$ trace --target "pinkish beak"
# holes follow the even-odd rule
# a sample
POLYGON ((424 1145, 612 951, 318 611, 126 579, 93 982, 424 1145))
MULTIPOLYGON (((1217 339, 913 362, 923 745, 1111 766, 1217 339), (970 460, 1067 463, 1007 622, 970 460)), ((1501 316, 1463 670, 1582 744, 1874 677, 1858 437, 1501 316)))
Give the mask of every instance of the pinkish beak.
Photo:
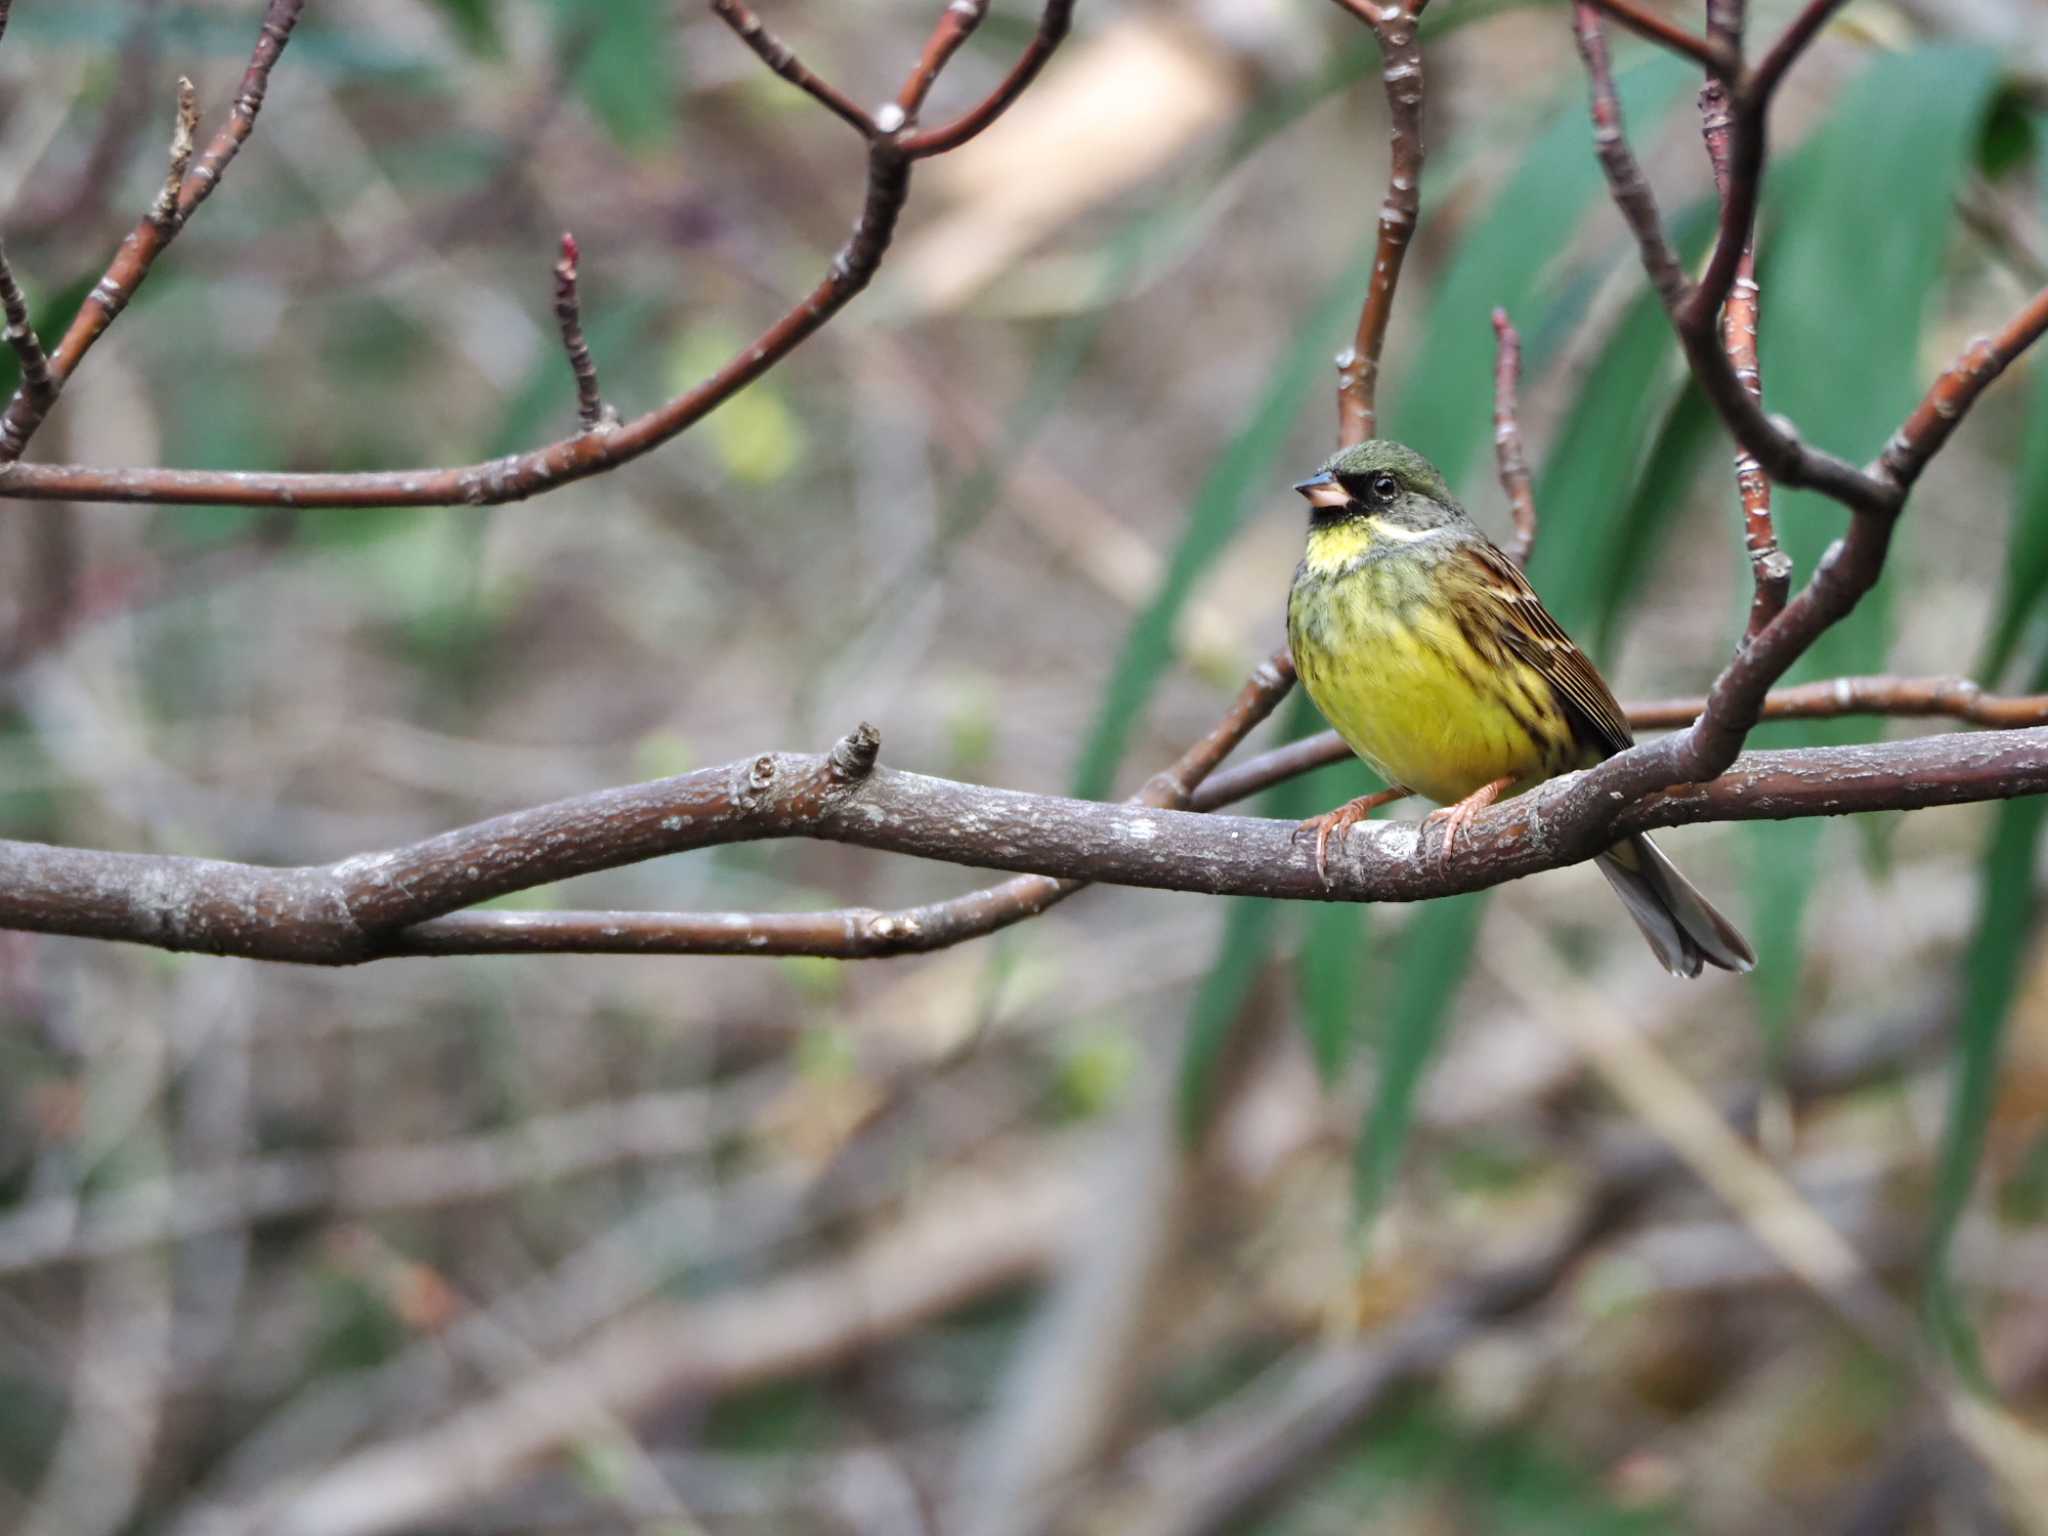
POLYGON ((1324 472, 1296 484, 1293 488, 1307 499, 1314 508, 1321 510, 1341 508, 1350 502, 1349 495, 1332 475, 1324 472))

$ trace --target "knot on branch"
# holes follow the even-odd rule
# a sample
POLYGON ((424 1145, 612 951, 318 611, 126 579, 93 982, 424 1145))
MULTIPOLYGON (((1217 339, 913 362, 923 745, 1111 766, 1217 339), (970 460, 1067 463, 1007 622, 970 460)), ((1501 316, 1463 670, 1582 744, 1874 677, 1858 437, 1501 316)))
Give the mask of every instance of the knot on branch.
POLYGON ((829 755, 829 766, 833 780, 842 785, 858 784, 868 778, 877 763, 880 745, 880 734, 877 727, 864 721, 835 744, 829 755))

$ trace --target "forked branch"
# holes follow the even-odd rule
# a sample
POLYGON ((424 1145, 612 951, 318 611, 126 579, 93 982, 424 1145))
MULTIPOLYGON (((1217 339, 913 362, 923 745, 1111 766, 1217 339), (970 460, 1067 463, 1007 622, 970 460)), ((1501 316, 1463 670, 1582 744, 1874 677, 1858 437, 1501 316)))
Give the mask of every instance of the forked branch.
MULTIPOLYGON (((1765 121, 1772 96, 1792 65, 1839 5, 1839 0, 1811 0, 1755 70, 1734 71, 1725 147, 1725 187, 1719 236, 1705 275, 1694 285, 1681 269, 1648 184, 1628 145, 1599 11, 1593 0, 1574 0, 1574 28, 1590 81, 1595 147, 1615 202, 1635 236, 1644 269, 1666 308, 1695 377, 1737 441, 1775 482, 1815 489, 1841 502, 1852 514, 1847 534, 1828 553, 1804 588, 1749 637, 1712 686, 1704 712, 1691 729, 1612 760, 1626 794, 1712 778, 1734 761, 1772 686, 1822 633, 1847 614, 1881 576, 1894 523, 1913 482, 1986 386, 2048 327, 2048 289, 2035 297, 2002 331, 1975 343, 1940 378, 1868 470, 1803 444, 1790 424, 1767 416, 1724 344, 1721 314, 1749 245, 1765 160, 1765 121)), ((1740 38, 1740 10, 1720 0, 1717 28, 1725 38, 1740 38)))
MULTIPOLYGON (((20 463, 17 458, 45 414, 19 393, 0 424, 0 461, 11 443, 17 462, 0 462, 0 498, 252 506, 350 508, 499 504, 519 500, 616 467, 665 444, 782 361, 865 289, 881 265, 908 194, 912 164, 956 149, 992 124, 1036 76, 1068 31, 1074 0, 1044 0, 1036 32, 1009 73, 987 96, 950 121, 923 130, 910 110, 893 104, 887 124, 856 107, 844 93, 826 84, 765 29, 740 0, 713 0, 713 9, 769 66, 860 131, 868 146, 864 201, 852 230, 813 289, 712 375, 689 390, 607 432, 588 431, 506 458, 458 467, 348 473, 213 471, 20 463)), ((110 324, 169 240, 213 187, 252 127, 273 67, 304 0, 270 0, 261 37, 228 122, 186 176, 176 221, 162 227, 144 218, 52 357, 52 375, 60 390, 86 349, 110 324)), ((956 4, 947 8, 907 79, 900 99, 917 104, 983 8, 956 4)))

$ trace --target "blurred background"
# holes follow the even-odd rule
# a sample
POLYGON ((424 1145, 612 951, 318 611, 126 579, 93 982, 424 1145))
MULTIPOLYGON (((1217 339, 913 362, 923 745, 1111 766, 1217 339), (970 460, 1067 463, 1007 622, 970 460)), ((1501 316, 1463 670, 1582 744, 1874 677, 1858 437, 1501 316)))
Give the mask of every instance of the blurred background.
MULTIPOLYGON (((996 939, 895 961, 591 958, 404 960, 333 973, 0 934, 0 1528, 57 1533, 286 1531, 1727 1533, 2040 1530, 1985 1463, 2048 1419, 2048 971, 2035 927, 2038 803, 1693 830, 1664 846, 1759 942, 1755 976, 1670 982, 1589 868, 1416 908, 1301 907, 1098 889, 996 939), (1755 1137, 1658 1150, 1701 1105, 1748 1109, 1755 1137)), ((0 834, 284 864, 329 861, 547 799, 779 748, 816 750, 867 718, 894 766, 1036 790, 1125 795, 1204 731, 1281 633, 1302 511, 1287 490, 1333 442, 1332 357, 1355 321, 1387 169, 1384 110, 1370 34, 1314 0, 1084 1, 1067 47, 1001 125, 918 174, 896 248, 875 287, 790 361, 675 444, 618 472, 509 508, 307 514, 15 504, 0 521, 0 834)), ((581 242, 584 318, 609 399, 632 415, 699 378, 816 280, 860 203, 860 146, 698 8, 651 0, 328 0, 308 6, 247 151, 67 391, 34 456, 113 463, 328 470, 468 462, 571 432, 575 394, 553 330, 550 266, 564 228, 581 242)), ((1527 339, 1523 416, 1543 522, 1531 577, 1627 700, 1699 692, 1739 635, 1749 592, 1726 444, 1683 372, 1597 173, 1563 5, 1441 0, 1429 16, 1425 213, 1392 324, 1380 424, 1434 456, 1484 526, 1507 527, 1491 464, 1491 307, 1505 304, 1527 339)), ((1762 259, 1766 396, 1824 447, 1867 459, 1944 362, 2039 287, 2048 29, 2036 0, 1849 5, 1779 99, 1762 259)), ((57 332, 158 185, 179 73, 217 124, 255 36, 256 0, 19 0, 0 50, 0 227, 47 335, 57 332)), ((1964 673, 2009 690, 2038 685, 2048 648, 2048 387, 2031 359, 1990 392, 1917 491, 1884 585, 1801 672, 1964 673)), ((973 889, 975 873, 822 844, 774 843, 669 859, 518 897, 518 905, 655 909, 890 907, 973 889)), ((856 101, 893 96, 938 0, 784 3, 763 18, 856 101)), ((1689 70, 1617 36, 1629 120, 1675 233, 1697 254, 1712 217, 1689 70)), ((934 117, 985 94, 1035 25, 1023 0, 1000 0, 936 91, 934 117)), ((1780 494, 1778 525, 1804 576, 1843 520, 1832 503, 1780 494)), ((1369 787, 1350 766, 1272 792, 1266 814, 1307 815, 1369 787)), ((1761 729, 1758 746, 1922 733, 1940 723, 1852 721, 1761 729)), ((1321 725, 1293 700, 1253 746, 1321 725)), ((1794 7, 1757 0, 1752 35, 1768 41, 1794 7)))

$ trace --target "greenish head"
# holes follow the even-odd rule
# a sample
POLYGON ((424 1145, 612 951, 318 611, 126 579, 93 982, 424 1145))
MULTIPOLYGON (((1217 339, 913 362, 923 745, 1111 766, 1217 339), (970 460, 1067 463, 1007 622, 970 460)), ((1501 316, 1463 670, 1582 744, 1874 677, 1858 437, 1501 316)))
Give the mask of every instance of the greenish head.
POLYGON ((1294 488, 1310 501, 1312 537, 1316 528, 1361 521, 1377 525, 1397 539, 1467 523, 1438 469, 1418 452, 1392 440, 1374 439, 1343 450, 1328 460, 1317 474, 1294 488))

